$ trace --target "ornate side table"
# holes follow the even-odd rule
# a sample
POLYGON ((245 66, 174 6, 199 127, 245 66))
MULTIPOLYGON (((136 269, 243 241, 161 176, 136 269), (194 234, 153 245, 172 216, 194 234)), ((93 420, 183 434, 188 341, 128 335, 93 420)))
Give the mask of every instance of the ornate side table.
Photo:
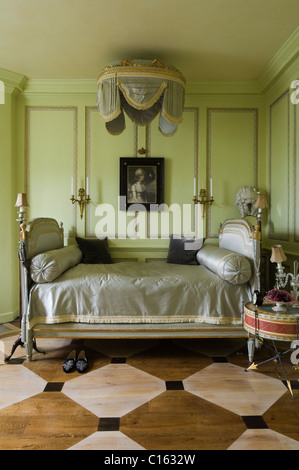
POLYGON ((284 355, 294 350, 292 347, 286 351, 282 352, 279 352, 276 345, 276 341, 291 341, 298 340, 299 336, 299 308, 289 308, 285 313, 277 313, 272 310, 272 305, 265 304, 260 307, 257 307, 251 303, 247 303, 244 307, 244 327, 250 334, 254 336, 255 340, 267 339, 272 341, 273 349, 268 345, 266 346, 275 354, 271 358, 257 364, 253 362, 246 370, 250 370, 255 369, 263 364, 272 360, 278 360, 282 369, 287 385, 292 396, 294 398, 290 382, 285 371, 281 358, 284 355))

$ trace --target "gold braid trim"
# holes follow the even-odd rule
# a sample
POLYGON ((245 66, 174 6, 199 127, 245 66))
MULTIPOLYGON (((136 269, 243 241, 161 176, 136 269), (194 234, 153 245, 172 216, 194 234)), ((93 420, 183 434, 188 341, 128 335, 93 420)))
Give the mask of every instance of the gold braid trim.
POLYGON ((184 89, 186 85, 184 77, 180 73, 170 70, 160 69, 154 69, 147 66, 121 67, 115 67, 105 70, 99 75, 97 83, 100 84, 103 80, 117 76, 117 77, 135 76, 140 76, 156 78, 167 79, 178 82, 184 89))
MULTIPOLYGON (((154 316, 144 317, 140 316, 136 317, 132 317, 120 315, 98 316, 80 314, 59 315, 50 317, 44 316, 38 316, 31 318, 28 322, 28 326, 31 330, 35 325, 44 324, 51 325, 63 323, 73 322, 78 324, 78 330, 80 330, 80 323, 94 324, 96 328, 101 328, 101 324, 116 324, 115 329, 123 329, 119 324, 132 324, 130 325, 138 324, 139 326, 142 324, 169 324, 177 323, 207 323, 207 319, 210 325, 226 325, 228 324, 241 325, 240 319, 232 317, 221 317, 223 318, 216 317, 196 316, 172 315, 154 316)), ((37 326, 36 331, 40 330, 37 326)), ((77 331, 75 329, 71 331, 77 331)))
POLYGON ((170 137, 174 135, 177 131, 178 129, 177 127, 172 131, 174 132, 168 133, 163 132, 161 128, 160 127, 159 125, 158 129, 162 135, 166 137, 170 137))
POLYGON ((109 122, 115 119, 121 114, 122 110, 121 106, 120 106, 112 113, 108 115, 104 115, 100 110, 98 107, 99 113, 101 117, 105 122, 109 122))
POLYGON ((174 118, 174 117, 169 115, 162 106, 162 115, 165 119, 171 123, 176 125, 177 124, 181 123, 183 120, 183 115, 182 115, 178 118, 174 118))
POLYGON ((120 89, 125 97, 126 101, 136 109, 141 110, 145 110, 153 106, 153 105, 161 96, 163 92, 167 86, 167 82, 166 81, 162 82, 162 83, 159 89, 156 93, 153 98, 146 102, 141 104, 133 100, 128 94, 125 87, 124 87, 120 81, 121 80, 117 80, 117 84, 120 89))

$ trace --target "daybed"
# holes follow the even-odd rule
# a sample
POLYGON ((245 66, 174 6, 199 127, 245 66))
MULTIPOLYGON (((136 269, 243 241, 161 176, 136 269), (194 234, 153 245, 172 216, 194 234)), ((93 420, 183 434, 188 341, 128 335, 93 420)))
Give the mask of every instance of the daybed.
MULTIPOLYGON (((89 254, 84 253, 84 240, 78 239, 82 244, 64 246, 63 230, 53 218, 39 218, 31 221, 27 227, 21 227, 19 249, 22 308, 21 335, 29 361, 32 355, 32 346, 39 337, 93 338, 210 338, 244 337, 248 336, 242 325, 243 305, 251 300, 253 290, 259 289, 260 243, 260 232, 244 219, 231 219, 224 222, 219 231, 219 244, 215 246, 206 242, 195 254, 195 263, 185 265, 167 260, 144 262, 113 262, 108 258, 101 263, 95 264, 93 259, 84 258, 89 254)), ((254 342, 250 341, 250 357, 254 342)))

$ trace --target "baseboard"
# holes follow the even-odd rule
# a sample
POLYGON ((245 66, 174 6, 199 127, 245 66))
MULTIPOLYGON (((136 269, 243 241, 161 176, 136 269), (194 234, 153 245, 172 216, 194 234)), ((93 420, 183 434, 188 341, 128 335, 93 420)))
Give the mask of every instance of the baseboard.
POLYGON ((11 322, 18 318, 19 314, 19 310, 17 308, 16 310, 12 312, 0 313, 0 324, 5 323, 11 322))

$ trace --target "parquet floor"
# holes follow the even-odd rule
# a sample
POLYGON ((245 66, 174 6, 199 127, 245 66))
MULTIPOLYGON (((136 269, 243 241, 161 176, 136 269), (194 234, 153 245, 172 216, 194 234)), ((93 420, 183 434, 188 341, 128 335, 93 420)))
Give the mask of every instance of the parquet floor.
MULTIPOLYGON (((38 347, 47 351, 45 355, 35 353, 32 362, 26 362, 23 348, 19 347, 10 363, 0 364, 0 450, 18 449, 43 450, 102 450, 107 451, 164 450, 299 450, 299 371, 294 370, 289 357, 284 356, 286 369, 293 387, 294 400, 287 388, 278 363, 272 361, 255 371, 244 371, 249 366, 246 341, 237 339, 227 340, 93 340, 82 342, 61 339, 39 339, 38 347), (66 375, 62 369, 62 363, 73 348, 84 349, 89 361, 89 370, 82 375, 76 371, 66 375)), ((6 334, 0 338, 3 351, 8 355, 16 336, 14 330, 12 335, 6 334)), ((257 362, 268 356, 263 347, 256 355, 257 362)))

